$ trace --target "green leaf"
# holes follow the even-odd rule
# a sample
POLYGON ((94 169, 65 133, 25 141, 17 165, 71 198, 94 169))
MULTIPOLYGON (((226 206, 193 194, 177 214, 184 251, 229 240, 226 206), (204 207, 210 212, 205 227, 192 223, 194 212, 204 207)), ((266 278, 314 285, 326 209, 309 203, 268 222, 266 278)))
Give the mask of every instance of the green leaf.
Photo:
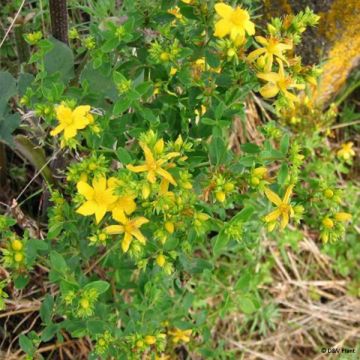
POLYGON ((53 297, 48 294, 46 294, 43 302, 40 308, 40 316, 43 322, 47 325, 48 325, 51 323, 52 313, 54 302, 54 301, 53 297))
POLYGON ((282 138, 280 142, 280 144, 279 149, 282 154, 285 155, 287 154, 289 146, 290 138, 288 134, 285 134, 282 138))
POLYGON ((91 334, 95 334, 94 335, 102 333, 106 330, 106 323, 105 321, 97 320, 93 320, 93 319, 87 321, 87 328, 91 334))
POLYGON ((25 353, 30 355, 32 354, 34 350, 34 346, 32 342, 26 335, 22 334, 21 334, 19 338, 19 344, 21 348, 25 353))
POLYGON ((130 154, 125 148, 121 147, 119 147, 116 151, 117 158, 120 159, 118 160, 124 164, 128 164, 132 162, 132 158, 130 154))
POLYGON ((46 342, 47 342, 53 338, 57 331, 59 326, 56 324, 51 323, 45 327, 41 334, 41 341, 46 342))
POLYGON ((50 40, 54 47, 45 55, 44 59, 45 71, 50 75, 56 73, 60 73, 60 79, 64 82, 68 82, 74 75, 74 56, 72 51, 67 45, 62 42, 52 38, 50 40))
POLYGON ((256 160, 256 157, 252 156, 244 156, 242 157, 241 157, 238 163, 246 167, 252 167, 254 164, 256 160))
POLYGON ((21 73, 18 78, 17 86, 18 86, 19 95, 22 96, 24 95, 28 87, 30 87, 33 81, 34 81, 34 77, 32 74, 28 73, 21 73))
POLYGON ((14 284, 17 289, 23 289, 27 285, 30 278, 28 276, 20 275, 14 279, 14 284))
POLYGON ((220 254, 221 252, 226 246, 230 240, 230 239, 225 233, 221 231, 216 237, 215 240, 213 247, 213 252, 215 256, 221 255, 220 254))
POLYGON ((201 119, 201 123, 206 125, 215 126, 217 125, 217 121, 206 117, 202 117, 201 119))
POLYGON ((213 68, 217 68, 220 64, 220 59, 215 50, 207 49, 205 52, 205 58, 207 63, 213 68))
POLYGON ((1 114, 2 104, 7 104, 8 100, 17 93, 16 85, 16 81, 15 79, 9 72, 5 71, 1 71, 0 74, 0 112, 1 114))
POLYGON ((131 105, 132 101, 126 97, 124 97, 116 102, 113 108, 113 115, 116 116, 122 113, 128 109, 131 105))
POLYGON ((287 163, 283 163, 280 168, 280 169, 278 173, 278 183, 283 186, 286 181, 288 176, 288 171, 289 171, 287 163))
POLYGON ((110 72, 111 68, 109 64, 103 63, 100 68, 94 69, 93 67, 93 63, 90 62, 86 64, 80 76, 80 80, 84 87, 85 83, 86 83, 89 89, 92 94, 96 94, 97 98, 109 98, 114 101, 118 98, 118 92, 110 72))
POLYGON ((221 164, 225 162, 227 153, 227 149, 225 144, 222 138, 217 136, 214 136, 209 146, 209 156, 211 164, 216 165, 217 165, 221 164))
POLYGON ((253 206, 248 206, 244 208, 229 221, 234 222, 240 221, 245 222, 250 218, 254 211, 255 210, 253 206))
POLYGON ((240 290, 243 292, 248 292, 250 288, 250 284, 252 279, 252 275, 248 272, 242 274, 235 284, 235 290, 240 290))
POLYGON ((119 44, 119 40, 115 37, 114 37, 104 41, 106 42, 102 45, 101 50, 106 53, 113 51, 119 44))
POLYGON ((256 311, 256 307, 254 303, 250 297, 245 297, 240 300, 240 304, 239 305, 242 312, 246 314, 251 314, 255 312, 256 311))
POLYGON ((224 102, 220 101, 215 110, 215 118, 216 120, 220 120, 222 118, 223 114, 226 109, 226 106, 224 102))
POLYGON ((50 261, 52 269, 60 273, 65 273, 68 267, 66 262, 62 255, 55 251, 51 251, 50 254, 50 261))
POLYGON ((254 153, 259 153, 261 150, 259 146, 255 144, 251 143, 246 143, 241 145, 240 146, 241 150, 247 153, 256 154, 254 153))
POLYGON ((136 86, 135 90, 143 97, 143 96, 147 97, 151 95, 153 91, 153 84, 151 81, 147 81, 142 83, 137 86, 136 86))
POLYGON ((0 141, 3 141, 8 144, 13 146, 14 144, 12 136, 13 131, 17 128, 20 124, 21 119, 19 114, 9 114, 1 115, 1 112, 0 115, 0 141))
POLYGON ((101 294, 107 291, 109 287, 110 286, 108 282, 100 280, 96 281, 91 282, 84 286, 84 290, 91 289, 95 289, 98 294, 101 294))

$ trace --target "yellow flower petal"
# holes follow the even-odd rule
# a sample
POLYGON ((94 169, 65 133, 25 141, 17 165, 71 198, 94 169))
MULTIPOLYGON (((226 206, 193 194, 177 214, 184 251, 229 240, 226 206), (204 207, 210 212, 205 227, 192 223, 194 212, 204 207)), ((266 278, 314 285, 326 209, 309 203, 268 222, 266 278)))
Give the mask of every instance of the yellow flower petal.
POLYGON ((123 224, 127 224, 128 222, 128 220, 125 215, 123 211, 117 211, 112 214, 114 219, 120 223, 123 224))
POLYGON ((267 215, 264 218, 265 222, 273 222, 277 219, 278 219, 281 214, 280 210, 278 209, 275 210, 271 212, 267 215))
POLYGON ((57 135, 64 130, 65 126, 64 124, 59 124, 58 126, 53 129, 50 133, 51 136, 55 136, 57 135))
POLYGON ((149 172, 148 170, 147 179, 148 181, 153 184, 154 183, 156 182, 156 175, 155 171, 151 170, 149 172))
POLYGON ((265 52, 266 52, 266 49, 262 48, 258 48, 260 49, 257 49, 251 52, 247 57, 247 58, 249 62, 253 62, 255 59, 265 52))
POLYGON ((105 229, 104 230, 106 234, 113 235, 120 234, 124 233, 124 227, 121 225, 112 225, 105 227, 105 229))
POLYGON ((223 18, 227 18, 231 17, 231 16, 233 12, 234 11, 232 7, 223 3, 216 3, 214 7, 217 14, 221 16, 223 18))
POLYGON ((156 173, 166 179, 167 181, 175 186, 178 184, 176 182, 170 173, 165 170, 161 168, 157 168, 159 169, 156 169, 156 173))
POLYGON ((98 224, 102 219, 105 215, 107 210, 106 206, 100 206, 98 203, 97 205, 97 209, 96 207, 95 213, 96 223, 98 224))
POLYGON ((88 201, 86 202, 76 210, 76 212, 84 216, 88 216, 94 214, 97 208, 97 204, 93 201, 88 201))
POLYGON ((294 185, 289 185, 287 189, 284 196, 283 202, 287 204, 289 203, 292 192, 294 185))
POLYGON ((246 31, 249 36, 250 34, 250 36, 255 34, 255 25, 254 23, 250 21, 246 21, 244 25, 245 31, 246 31))
POLYGON ((152 163, 156 162, 155 161, 152 153, 148 146, 144 143, 140 143, 140 145, 143 150, 145 157, 146 162, 147 164, 152 163))
POLYGON ((232 26, 230 22, 224 19, 222 19, 215 24, 215 29, 214 36, 217 37, 223 38, 224 37, 230 33, 231 29, 232 26))
POLYGON ((95 178, 94 179, 92 183, 93 187, 95 191, 105 191, 107 182, 106 183, 106 178, 104 176, 100 176, 95 178))
POLYGON ((126 233, 125 232, 124 237, 121 244, 123 252, 126 253, 128 250, 130 246, 132 239, 132 235, 128 233, 126 233))
POLYGON ((276 85, 272 83, 269 83, 262 87, 261 87, 259 91, 261 95, 265 98, 270 98, 274 97, 279 93, 279 89, 276 85))
POLYGON ((80 194, 84 196, 88 200, 92 200, 94 194, 94 190, 93 189, 90 185, 83 181, 79 181, 77 184, 77 189, 80 194))
POLYGON ((351 220, 352 216, 351 214, 344 212, 339 212, 335 214, 335 219, 338 221, 347 221, 351 220))
POLYGON ((73 125, 69 125, 71 126, 66 126, 64 129, 64 137, 66 140, 72 138, 76 136, 77 132, 77 130, 75 126, 73 125))
POLYGON ((282 214, 281 225, 280 223, 280 228, 283 229, 286 227, 289 222, 289 214, 286 212, 282 214))
POLYGON ((257 76, 259 78, 266 81, 275 83, 280 80, 281 80, 281 78, 278 73, 272 72, 268 72, 270 73, 258 73, 257 76))
POLYGON ((147 218, 143 217, 138 217, 133 220, 133 224, 138 228, 145 224, 149 222, 149 220, 147 218))
POLYGON ((268 188, 265 189, 265 194, 269 200, 275 204, 275 205, 280 206, 282 203, 282 201, 279 196, 268 188))
POLYGON ((75 117, 83 117, 87 115, 90 112, 91 108, 89 105, 82 105, 78 106, 73 110, 72 115, 75 117))
POLYGON ((146 237, 143 235, 139 229, 136 229, 132 230, 131 234, 144 245, 146 244, 146 237))
POLYGON ((78 129, 84 129, 89 123, 88 119, 85 117, 76 117, 73 122, 74 126, 78 129))
POLYGON ((142 172, 146 172, 148 169, 149 168, 145 165, 134 166, 134 165, 129 164, 126 166, 128 170, 136 173, 142 172))
POLYGON ((55 109, 57 119, 61 122, 59 123, 65 123, 69 121, 72 117, 72 110, 68 107, 65 106, 61 104, 55 109))

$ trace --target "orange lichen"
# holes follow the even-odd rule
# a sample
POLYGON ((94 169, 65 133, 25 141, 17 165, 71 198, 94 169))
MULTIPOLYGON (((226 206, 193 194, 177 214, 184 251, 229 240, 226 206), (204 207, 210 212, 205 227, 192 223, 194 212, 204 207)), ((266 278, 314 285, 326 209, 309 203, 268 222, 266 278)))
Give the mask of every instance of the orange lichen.
POLYGON ((359 63, 360 57, 360 2, 356 0, 349 1, 335 0, 328 12, 322 14, 319 28, 319 32, 322 33, 330 45, 327 55, 327 60, 323 67, 323 72, 317 94, 317 103, 322 104, 327 103, 343 86, 352 69, 359 63))

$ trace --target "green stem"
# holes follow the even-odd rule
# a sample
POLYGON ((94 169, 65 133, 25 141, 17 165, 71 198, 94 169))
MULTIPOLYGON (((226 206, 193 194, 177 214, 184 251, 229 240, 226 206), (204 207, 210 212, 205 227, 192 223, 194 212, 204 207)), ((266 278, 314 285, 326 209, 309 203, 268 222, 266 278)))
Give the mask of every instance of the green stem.
POLYGON ((338 106, 355 90, 360 86, 360 80, 356 82, 348 87, 338 99, 334 102, 336 106, 338 106))

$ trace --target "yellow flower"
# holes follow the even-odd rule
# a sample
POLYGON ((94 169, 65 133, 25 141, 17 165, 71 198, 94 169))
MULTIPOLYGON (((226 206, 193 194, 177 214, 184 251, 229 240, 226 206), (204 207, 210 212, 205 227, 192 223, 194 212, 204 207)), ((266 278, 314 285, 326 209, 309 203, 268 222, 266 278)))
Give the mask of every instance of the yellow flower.
POLYGON ((78 181, 77 186, 78 192, 86 198, 86 202, 75 211, 83 216, 87 216, 95 214, 96 222, 99 223, 106 213, 106 212, 110 210, 113 204, 117 199, 113 194, 113 188, 107 187, 107 182, 105 177, 99 177, 94 179, 92 183, 92 188, 88 183, 84 181, 78 181))
POLYGON ((105 230, 106 233, 111 235, 116 234, 124 234, 121 246, 123 251, 127 252, 134 236, 139 241, 143 244, 146 244, 146 239, 139 229, 142 225, 147 223, 150 221, 144 217, 139 217, 132 219, 127 218, 124 213, 119 212, 114 215, 114 219, 120 223, 120 225, 111 225, 106 227, 105 230))
POLYGON ((172 339, 174 343, 183 342, 188 342, 190 341, 190 337, 192 333, 192 330, 190 329, 186 330, 182 330, 177 328, 172 329, 174 330, 169 330, 169 335, 170 335, 174 338, 172 339))
POLYGON ((22 250, 23 246, 22 242, 20 240, 16 239, 11 242, 11 247, 14 251, 18 251, 22 250))
POLYGON ((322 221, 322 223, 324 226, 325 227, 329 229, 333 228, 334 227, 334 223, 332 219, 328 218, 324 218, 322 221))
POLYGON ((24 260, 24 256, 23 253, 19 252, 16 252, 14 256, 14 258, 15 262, 19 263, 23 261, 24 260))
POLYGON ((279 69, 278 73, 273 72, 263 73, 258 73, 257 76, 261 79, 269 82, 259 90, 261 94, 264 98, 271 98, 276 96, 279 92, 283 94, 290 102, 297 102, 298 100, 297 96, 287 90, 293 88, 300 89, 304 89, 305 85, 301 84, 297 84, 290 76, 286 75, 284 71, 283 65, 280 61, 279 65, 279 69))
POLYGON ((90 113, 91 106, 87 105, 78 106, 74 110, 62 104, 56 108, 56 116, 60 124, 49 133, 53 136, 57 135, 63 131, 64 133, 64 137, 66 140, 75 137, 78 131, 79 130, 83 129, 88 125, 93 122, 93 117, 90 113))
MULTIPOLYGON (((264 220, 268 223, 272 223, 276 221, 280 216, 281 218, 280 228, 283 229, 286 227, 289 222, 289 218, 293 215, 293 210, 290 204, 290 198, 292 193, 293 185, 290 185, 287 189, 285 193, 283 200, 274 192, 267 188, 265 190, 265 194, 269 200, 277 206, 277 209, 265 216, 264 220)), ((271 227, 271 232, 274 227, 271 227)))
POLYGON ((117 198, 116 200, 112 205, 109 210, 111 210, 113 216, 117 216, 115 215, 120 212, 129 215, 135 211, 136 209, 136 204, 134 200, 136 196, 132 194, 128 194, 117 196, 114 192, 117 187, 121 186, 125 186, 124 182, 121 180, 111 177, 108 181, 108 187, 112 189, 113 191, 113 195, 117 198))
POLYGON ((167 14, 168 13, 174 16, 178 19, 182 19, 183 17, 180 11, 180 8, 177 6, 174 7, 174 8, 167 10, 167 14))
POLYGON ((165 255, 159 254, 156 258, 156 262, 159 267, 163 267, 165 264, 166 260, 164 256, 165 255))
POLYGON ((217 200, 218 201, 222 203, 226 200, 226 196, 225 192, 221 191, 217 191, 216 193, 215 191, 215 196, 217 200))
POLYGON ((181 1, 186 4, 190 4, 194 1, 192 0, 181 0, 181 1))
POLYGON ((252 62, 258 58, 261 55, 265 61, 265 65, 264 68, 265 72, 270 72, 272 68, 274 57, 275 56, 281 61, 287 62, 283 55, 284 51, 292 49, 292 45, 290 44, 281 43, 280 41, 273 37, 267 39, 261 36, 256 36, 255 38, 257 42, 264 46, 251 52, 248 56, 248 61, 252 62))
POLYGON ((230 35, 231 40, 234 40, 245 37, 245 32, 249 35, 255 35, 255 27, 254 23, 250 21, 250 16, 248 12, 240 7, 239 6, 234 9, 230 6, 223 3, 216 3, 215 6, 215 10, 221 18, 215 25, 215 31, 214 36, 221 38, 230 35))
POLYGON ((156 338, 155 336, 147 335, 149 336, 145 336, 144 340, 146 344, 151 345, 156 343, 156 338))
POLYGON ((348 160, 355 156, 355 152, 352 148, 353 146, 353 142, 349 142, 341 145, 343 147, 337 152, 337 156, 345 160, 348 160))
POLYGON ((351 214, 344 212, 339 212, 335 214, 335 219, 338 221, 343 221, 345 222, 351 220, 352 216, 351 214))
MULTIPOLYGON (((162 168, 162 164, 163 165, 170 159, 176 157, 181 154, 177 152, 172 152, 168 154, 164 157, 157 160, 155 160, 154 155, 146 144, 140 142, 140 145, 144 151, 145 159, 145 164, 137 166, 130 165, 132 164, 127 165, 127 169, 133 172, 138 173, 143 172, 147 172, 147 180, 151 183, 156 183, 156 177, 159 176, 167 180, 170 184, 176 185, 176 182, 170 173, 162 168)), ((156 143, 155 148, 158 146, 159 142, 164 141, 160 140, 156 143)))
POLYGON ((171 67, 170 71, 170 75, 173 76, 177 73, 177 68, 173 67, 171 67))

